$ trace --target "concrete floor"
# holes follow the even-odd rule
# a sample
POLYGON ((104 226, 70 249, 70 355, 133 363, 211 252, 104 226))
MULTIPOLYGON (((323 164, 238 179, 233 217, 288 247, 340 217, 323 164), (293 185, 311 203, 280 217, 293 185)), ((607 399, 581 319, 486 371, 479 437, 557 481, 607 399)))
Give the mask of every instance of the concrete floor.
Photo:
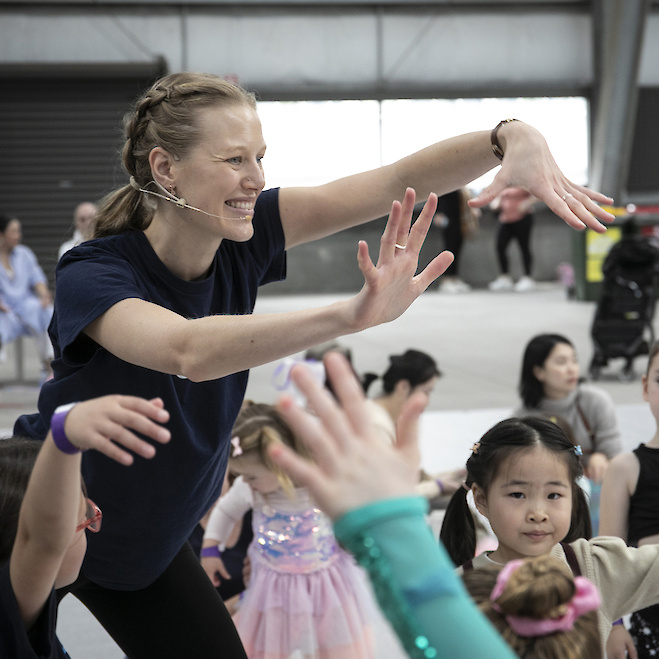
MULTIPOLYGON (((563 290, 556 284, 542 284, 535 291, 526 293, 492 293, 483 290, 452 296, 429 290, 403 316, 392 323, 340 339, 353 350, 355 367, 361 373, 368 371, 383 373, 388 366, 387 357, 415 347, 436 357, 443 374, 432 397, 421 428, 423 466, 431 472, 463 465, 474 441, 495 422, 509 415, 518 402, 516 391, 522 352, 529 338, 540 332, 559 332, 569 337, 576 346, 584 371, 593 353, 589 331, 596 304, 568 300, 563 290)), ((72 658, 116 659, 124 656, 75 598, 66 597, 60 608, 59 634, 72 658)), ((597 384, 609 392, 615 401, 626 448, 632 448, 654 433, 654 422, 641 396, 640 380, 622 383, 616 376, 621 364, 612 364, 597 384)), ((10 345, 6 362, 0 365, 0 428, 10 431, 17 414, 36 410, 38 387, 12 384, 13 359, 10 345)), ((321 306, 343 298, 329 295, 287 297, 262 295, 256 307, 256 313, 279 312, 321 306)), ((270 402, 276 399, 273 376, 276 365, 265 365, 252 370, 247 396, 257 401, 270 402)), ((25 341, 25 371, 28 377, 37 377, 38 366, 31 342, 25 341)), ((635 363, 637 372, 643 372, 647 358, 638 358, 635 363)))

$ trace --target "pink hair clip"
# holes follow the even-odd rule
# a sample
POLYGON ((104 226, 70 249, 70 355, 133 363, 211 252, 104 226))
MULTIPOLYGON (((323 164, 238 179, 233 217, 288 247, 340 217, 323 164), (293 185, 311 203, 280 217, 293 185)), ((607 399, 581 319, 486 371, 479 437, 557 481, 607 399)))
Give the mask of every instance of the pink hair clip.
MULTIPOLYGON (((576 619, 587 612, 595 610, 600 607, 601 601, 597 587, 587 579, 579 576, 574 578, 576 590, 574 597, 567 605, 566 613, 558 618, 538 619, 508 615, 504 617, 514 632, 520 636, 525 637, 543 636, 552 633, 572 630, 576 619)), ((509 561, 498 575, 496 584, 490 596, 493 608, 501 614, 503 609, 495 602, 501 596, 512 573, 523 564, 524 559, 509 561)))
POLYGON ((232 457, 234 458, 239 456, 243 454, 243 451, 240 445, 240 439, 238 436, 234 436, 231 440, 231 444, 233 445, 232 457))

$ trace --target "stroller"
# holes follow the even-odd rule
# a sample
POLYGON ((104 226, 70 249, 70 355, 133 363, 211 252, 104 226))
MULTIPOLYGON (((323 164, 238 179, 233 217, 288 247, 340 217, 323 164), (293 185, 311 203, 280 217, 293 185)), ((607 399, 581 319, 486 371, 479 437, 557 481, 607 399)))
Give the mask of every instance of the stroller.
POLYGON ((649 348, 654 342, 653 318, 655 309, 656 291, 659 273, 659 247, 655 241, 639 236, 624 237, 612 247, 603 264, 604 279, 591 330, 591 334, 594 344, 594 353, 589 370, 590 379, 598 380, 609 359, 623 357, 626 361, 620 374, 620 380, 631 380, 635 377, 633 362, 635 357, 649 354, 649 348))

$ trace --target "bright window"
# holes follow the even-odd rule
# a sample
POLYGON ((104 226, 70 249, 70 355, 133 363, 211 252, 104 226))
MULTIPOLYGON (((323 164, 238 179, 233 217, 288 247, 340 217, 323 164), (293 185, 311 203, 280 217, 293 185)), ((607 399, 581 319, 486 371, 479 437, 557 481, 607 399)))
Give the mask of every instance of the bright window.
MULTIPOLYGON (((589 144, 588 132, 589 122, 587 100, 581 97, 538 98, 426 100, 264 102, 258 105, 268 150, 264 163, 267 187, 317 184, 392 162, 432 143, 459 134, 476 130, 490 130, 501 118, 516 117, 534 126, 543 133, 559 165, 570 179, 579 184, 587 184, 589 144)), ((490 182, 496 173, 496 168, 470 185, 475 190, 480 190, 490 182)))

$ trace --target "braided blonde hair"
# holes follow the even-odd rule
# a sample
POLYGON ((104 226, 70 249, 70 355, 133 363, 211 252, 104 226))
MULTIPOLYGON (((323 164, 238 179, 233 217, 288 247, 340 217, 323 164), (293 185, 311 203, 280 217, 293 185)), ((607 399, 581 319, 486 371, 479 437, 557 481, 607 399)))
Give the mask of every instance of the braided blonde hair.
MULTIPOLYGON (((255 95, 215 75, 191 72, 172 74, 160 79, 138 99, 133 108, 124 118, 124 131, 125 141, 122 151, 122 166, 140 188, 144 188, 153 180, 148 156, 155 146, 160 146, 177 158, 183 158, 200 140, 198 116, 200 109, 233 105, 245 105, 256 109, 255 95)), ((93 234, 94 238, 145 229, 150 223, 155 209, 155 204, 134 187, 128 184, 107 195, 102 201, 95 219, 93 234)))

